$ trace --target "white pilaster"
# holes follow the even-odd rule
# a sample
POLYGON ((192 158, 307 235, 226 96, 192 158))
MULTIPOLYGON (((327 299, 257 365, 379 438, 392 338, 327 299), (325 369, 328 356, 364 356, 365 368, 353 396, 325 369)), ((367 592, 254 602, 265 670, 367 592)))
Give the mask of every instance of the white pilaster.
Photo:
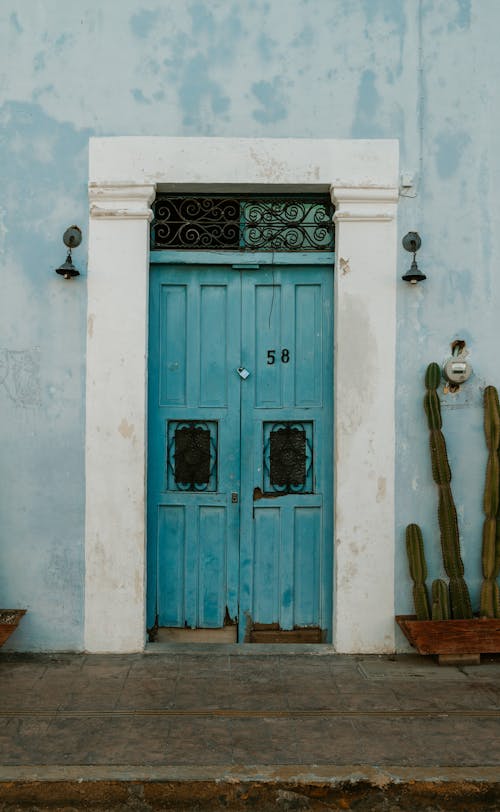
POLYGON ((336 650, 346 653, 378 653, 394 651, 394 503, 395 415, 394 411, 397 271, 396 254, 397 237, 396 226, 397 188, 349 187, 335 186, 332 190, 332 199, 336 208, 335 339, 335 444, 336 455, 335 506, 335 586, 334 637, 336 650))
POLYGON ((90 651, 132 652, 143 650, 145 641, 145 500, 146 428, 146 378, 149 248, 149 225, 152 215, 150 207, 156 188, 151 184, 116 183, 89 186, 91 224, 89 236, 86 431, 86 511, 85 648, 90 651))

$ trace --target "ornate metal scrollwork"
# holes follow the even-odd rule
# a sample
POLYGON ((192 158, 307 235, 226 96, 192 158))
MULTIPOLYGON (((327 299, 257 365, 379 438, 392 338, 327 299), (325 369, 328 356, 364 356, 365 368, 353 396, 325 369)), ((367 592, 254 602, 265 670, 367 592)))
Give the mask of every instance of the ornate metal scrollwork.
POLYGON ((152 224, 152 248, 210 249, 215 248, 238 250, 240 246, 240 202, 233 198, 190 196, 192 197, 158 196, 154 204, 154 218, 152 224))
POLYGON ((172 490, 193 491, 212 491, 217 489, 217 424, 199 421, 169 421, 168 428, 167 462, 168 476, 168 488, 172 490))
POLYGON ((290 251, 333 250, 333 229, 331 205, 315 200, 285 199, 277 199, 246 201, 242 203, 243 240, 245 249, 256 250, 290 251))
POLYGON ((254 251, 330 251, 334 249, 333 208, 328 197, 294 196, 264 196, 257 198, 238 196, 199 196, 159 195, 153 204, 154 216, 151 228, 152 249, 206 249, 254 251))
POLYGON ((280 422, 280 423, 264 423, 264 491, 268 493, 278 493, 282 494, 297 493, 311 493, 313 489, 312 472, 313 451, 312 446, 312 423, 280 422))

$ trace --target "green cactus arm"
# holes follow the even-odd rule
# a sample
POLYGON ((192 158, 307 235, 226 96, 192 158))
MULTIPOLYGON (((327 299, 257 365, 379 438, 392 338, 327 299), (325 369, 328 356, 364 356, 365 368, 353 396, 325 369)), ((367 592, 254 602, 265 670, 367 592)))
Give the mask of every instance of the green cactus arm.
POLYGON ((442 615, 442 611, 440 603, 437 601, 433 601, 432 604, 432 615, 431 619, 434 621, 440 621, 444 619, 442 615))
POLYGON ((485 437, 487 446, 490 451, 498 450, 500 443, 500 409, 498 392, 494 386, 487 386, 484 391, 484 425, 485 437))
POLYGON ((495 548, 496 554, 495 556, 496 560, 494 577, 497 578, 500 573, 500 516, 497 515, 496 525, 495 542, 495 548))
POLYGON ((427 591, 425 584, 415 584, 413 587, 413 596, 416 615, 418 620, 427 620, 431 619, 431 614, 429 606, 429 601, 427 591))
POLYGON ((440 384, 441 378, 441 370, 439 366, 436 362, 433 362, 428 365, 426 372, 425 379, 425 385, 428 390, 436 390, 440 384))
POLYGON ((500 594, 498 585, 496 581, 492 579, 486 579, 482 582, 480 597, 480 617, 494 618, 500 616, 500 594))
POLYGON ((442 425, 442 421, 439 398, 435 390, 428 390, 424 397, 424 408, 427 418, 429 430, 437 429, 441 429, 442 425))
POLYGON ((443 562, 446 573, 449 577, 462 577, 464 574, 464 568, 460 553, 458 523, 455 506, 449 485, 442 485, 439 490, 438 519, 439 523, 443 562))
POLYGON ((483 505, 485 516, 482 539, 482 564, 483 580, 480 596, 480 616, 492 618, 500 616, 500 608, 499 589, 496 580, 500 570, 500 462, 499 455, 500 433, 500 410, 498 393, 495 387, 487 386, 484 392, 484 427, 485 439, 488 450, 488 457, 486 469, 483 505))
POLYGON ((483 525, 482 561, 482 568, 484 579, 496 578, 497 551, 496 550, 496 535, 497 523, 495 518, 486 518, 483 525))
POLYGON ((431 616, 427 591, 425 580, 427 576, 427 568, 422 535, 420 527, 415 524, 409 524, 406 529, 406 546, 411 577, 414 583, 413 590, 414 605, 417 619, 422 620, 428 620, 431 616))
POLYGON ((409 524, 406 529, 406 545, 411 577, 416 582, 426 581, 427 576, 427 569, 423 544, 423 539, 420 527, 415 524, 409 524))
POLYGON ((469 592, 465 580, 461 577, 451 577, 449 586, 450 592, 450 599, 452 614, 454 619, 470 619, 473 615, 469 592))
POLYGON ((483 505, 485 515, 489 517, 496 517, 499 507, 499 493, 500 471, 499 458, 496 451, 490 451, 487 462, 483 505))
POLYGON ((499 618, 500 616, 500 591, 498 583, 495 581, 493 581, 493 607, 494 617, 499 618))
POLYGON ((433 619, 448 620, 451 615, 450 603, 448 586, 444 580, 440 579, 435 579, 432 584, 432 591, 433 619), (434 617, 435 611, 435 607, 439 617, 434 617))
POLYGON ((447 455, 446 444, 443 434, 440 430, 430 430, 430 448, 432 472, 434 480, 438 485, 447 484, 451 483, 451 471, 447 455))

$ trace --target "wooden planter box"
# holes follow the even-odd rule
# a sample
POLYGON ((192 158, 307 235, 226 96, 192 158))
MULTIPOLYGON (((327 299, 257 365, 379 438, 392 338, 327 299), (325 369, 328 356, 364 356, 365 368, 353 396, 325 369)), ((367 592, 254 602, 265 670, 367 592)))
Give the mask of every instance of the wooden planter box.
POLYGON ((414 615, 398 615, 396 620, 409 642, 423 655, 438 655, 440 663, 479 662, 481 654, 494 653, 500 653, 500 619, 476 618, 463 620, 429 621, 418 621, 414 615))
POLYGON ((22 617, 27 612, 24 609, 20 610, 0 609, 0 647, 4 644, 9 637, 16 629, 22 617))

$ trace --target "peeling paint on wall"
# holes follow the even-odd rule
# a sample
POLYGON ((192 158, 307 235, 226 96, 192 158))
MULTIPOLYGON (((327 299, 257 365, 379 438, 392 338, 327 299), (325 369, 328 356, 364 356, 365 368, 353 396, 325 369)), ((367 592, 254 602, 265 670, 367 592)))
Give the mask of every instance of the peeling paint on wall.
POLYGON ((287 108, 285 102, 284 80, 280 77, 276 76, 270 81, 261 81, 252 85, 252 91, 262 108, 254 110, 253 115, 256 120, 262 123, 269 123, 281 120, 287 118, 287 108))
POLYGON ((38 349, 24 350, 0 349, 0 392, 10 398, 13 403, 22 407, 32 407, 40 405, 40 353, 38 349))

